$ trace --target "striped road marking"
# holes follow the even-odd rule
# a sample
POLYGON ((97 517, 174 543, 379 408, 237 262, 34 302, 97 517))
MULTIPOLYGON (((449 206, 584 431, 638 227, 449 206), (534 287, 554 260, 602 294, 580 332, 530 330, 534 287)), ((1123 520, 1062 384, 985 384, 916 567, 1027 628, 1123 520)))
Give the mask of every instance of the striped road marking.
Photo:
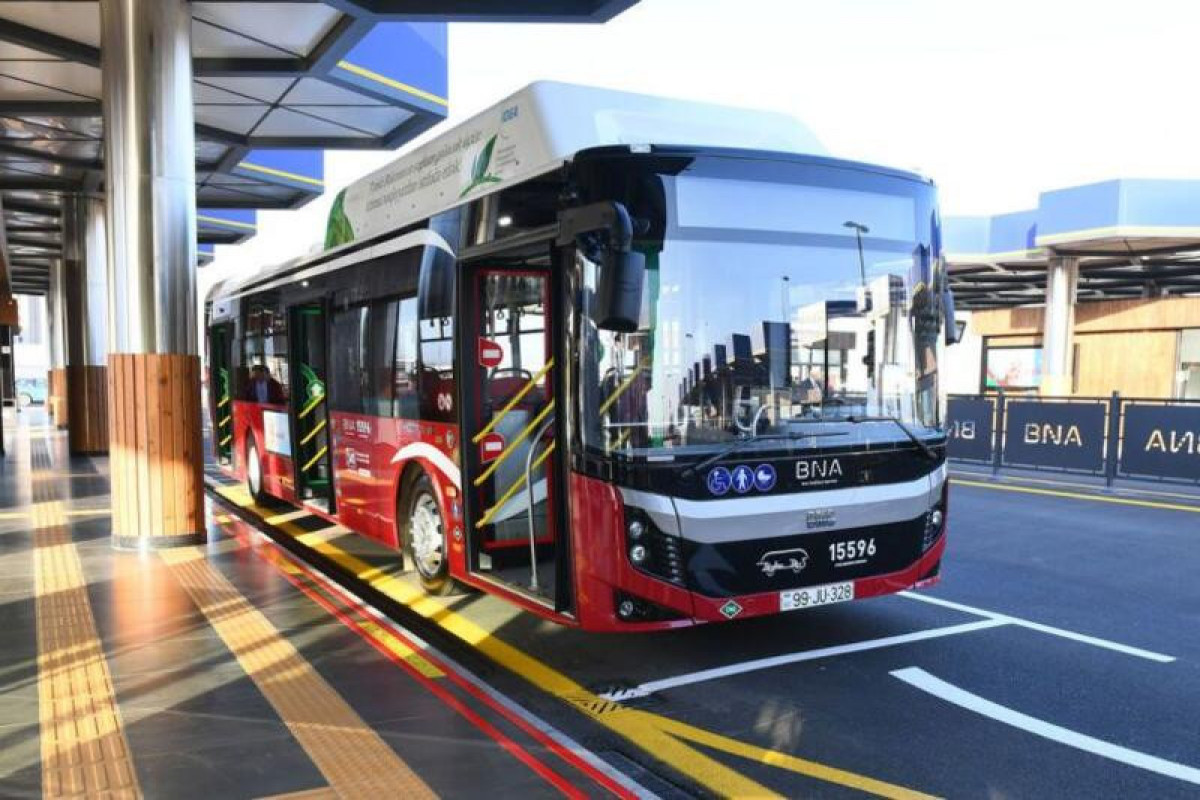
POLYGON ((267 699, 339 797, 372 797, 435 798, 433 791, 349 705, 257 608, 251 605, 231 583, 206 560, 204 549, 192 547, 161 551, 160 555, 251 679, 267 699))
POLYGON ((1176 661, 1175 657, 1055 627, 951 601, 921 593, 903 591, 896 596, 936 605, 1022 627, 1050 635, 1068 639, 1093 646, 1160 663, 1170 663, 1176 661))
POLYGON ((620 701, 646 697, 654 693, 669 689, 802 662, 906 644, 997 627, 1009 624, 1005 619, 991 618, 978 621, 839 645, 790 653, 737 663, 644 683, 634 688, 619 690, 600 695, 608 699, 620 701))
POLYGON ((921 690, 960 707, 1038 736, 1131 766, 1190 783, 1200 785, 1200 769, 1170 761, 1117 745, 1041 720, 993 702, 959 688, 917 667, 910 667, 890 672, 891 675, 921 690))
MULTIPOLYGON (((407 581, 388 574, 318 536, 311 535, 291 521, 274 528, 356 576, 358 580, 403 605, 460 640, 494 662, 543 691, 567 703, 599 725, 609 729, 653 757, 721 796, 734 797, 774 798, 782 795, 722 764, 696 746, 718 751, 801 775, 883 797, 896 798, 929 798, 930 795, 843 769, 750 744, 600 697, 559 671, 497 637, 491 631, 454 611, 452 607, 429 596, 407 581)), ((274 512, 256 506, 243 487, 225 487, 216 492, 227 501, 262 519, 274 512)))

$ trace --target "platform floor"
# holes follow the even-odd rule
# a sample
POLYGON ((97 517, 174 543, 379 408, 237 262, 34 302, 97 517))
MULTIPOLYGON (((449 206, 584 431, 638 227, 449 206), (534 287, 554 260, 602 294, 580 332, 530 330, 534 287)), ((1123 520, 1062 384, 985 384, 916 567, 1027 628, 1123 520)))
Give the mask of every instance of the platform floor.
POLYGON ((0 463, 0 797, 432 797, 519 797, 605 795, 609 791, 543 732, 470 675, 307 570, 243 523, 210 506, 209 545, 154 553, 116 552, 109 543, 107 458, 68 458, 65 434, 48 427, 41 411, 6 412, 6 453, 0 463))

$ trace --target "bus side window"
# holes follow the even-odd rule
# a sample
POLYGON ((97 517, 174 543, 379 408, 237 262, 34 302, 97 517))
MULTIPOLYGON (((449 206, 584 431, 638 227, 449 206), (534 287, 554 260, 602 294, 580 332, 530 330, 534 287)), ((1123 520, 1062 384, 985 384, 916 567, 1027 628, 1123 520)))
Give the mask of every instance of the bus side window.
POLYGON ((247 304, 243 342, 243 353, 242 368, 239 372, 239 395, 246 400, 255 400, 258 393, 252 379, 266 370, 264 379, 270 388, 267 402, 282 403, 287 401, 289 390, 287 351, 287 331, 286 314, 270 294, 259 300, 254 300, 247 304))
POLYGON ((368 307, 364 305, 337 311, 333 314, 331 361, 332 365, 331 398, 333 408, 338 411, 357 414, 364 413, 365 354, 364 342, 368 311, 368 307))
POLYGON ((377 301, 371 304, 366 346, 368 351, 369 371, 367 386, 366 411, 372 415, 387 417, 393 415, 394 375, 393 376, 397 312, 399 299, 377 301))
POLYGON ((418 387, 419 395, 419 413, 421 420, 456 421, 453 346, 453 324, 450 318, 421 319, 418 326, 420 367, 418 387))
POLYGON ((394 416, 405 419, 419 419, 418 368, 417 350, 418 342, 417 300, 415 296, 398 299, 398 312, 396 317, 393 383, 393 392, 395 399, 394 416))

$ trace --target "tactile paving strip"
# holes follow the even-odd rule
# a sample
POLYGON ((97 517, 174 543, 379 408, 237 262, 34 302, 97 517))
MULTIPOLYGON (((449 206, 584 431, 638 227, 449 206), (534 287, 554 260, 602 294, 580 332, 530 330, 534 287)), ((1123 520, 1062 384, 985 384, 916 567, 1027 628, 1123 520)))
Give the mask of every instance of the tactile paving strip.
POLYGON ((38 653, 38 682, 44 798, 133 798, 141 796, 105 656, 94 620, 81 561, 66 524, 66 514, 62 503, 56 498, 55 480, 44 440, 33 442, 34 485, 33 489, 34 559, 38 653))
POLYGON ((437 796, 319 674, 261 612, 248 602, 233 585, 208 562, 201 548, 182 548, 161 552, 161 556, 248 675, 253 680, 329 783, 331 791, 340 798, 377 798, 381 797, 432 798, 437 796))

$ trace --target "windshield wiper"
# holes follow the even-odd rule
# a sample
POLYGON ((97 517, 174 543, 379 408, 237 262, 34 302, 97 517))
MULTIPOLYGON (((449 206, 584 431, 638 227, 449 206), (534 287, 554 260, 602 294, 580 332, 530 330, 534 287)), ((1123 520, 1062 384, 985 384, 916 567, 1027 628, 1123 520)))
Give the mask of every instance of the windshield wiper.
POLYGON ((912 443, 916 445, 929 460, 937 462, 938 457, 934 451, 903 422, 898 418, 891 416, 851 416, 845 417, 846 421, 853 423, 874 422, 888 422, 892 423, 901 430, 912 443))
POLYGON ((705 459, 682 470, 679 476, 686 478, 731 455, 749 444, 757 442, 782 440, 787 441, 818 437, 841 436, 848 435, 843 431, 828 431, 830 432, 767 434, 743 438, 736 440, 722 450, 705 459))

